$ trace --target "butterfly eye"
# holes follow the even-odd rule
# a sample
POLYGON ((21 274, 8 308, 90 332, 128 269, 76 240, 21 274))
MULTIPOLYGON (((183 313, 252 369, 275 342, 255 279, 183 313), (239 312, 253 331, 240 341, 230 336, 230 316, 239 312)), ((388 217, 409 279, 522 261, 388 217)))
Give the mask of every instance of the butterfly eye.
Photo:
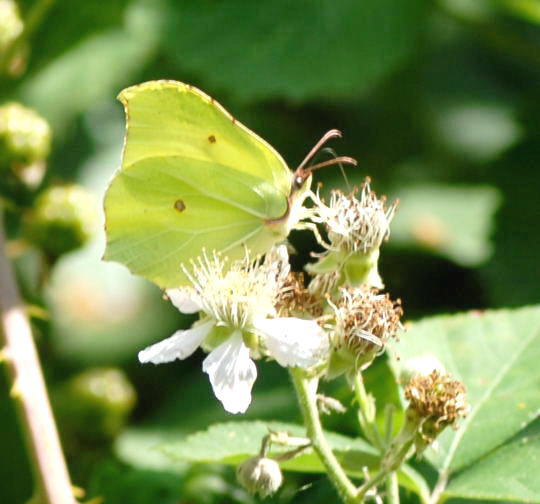
POLYGON ((300 189, 304 183, 305 182, 305 178, 301 176, 296 176, 294 179, 293 185, 295 189, 300 189))

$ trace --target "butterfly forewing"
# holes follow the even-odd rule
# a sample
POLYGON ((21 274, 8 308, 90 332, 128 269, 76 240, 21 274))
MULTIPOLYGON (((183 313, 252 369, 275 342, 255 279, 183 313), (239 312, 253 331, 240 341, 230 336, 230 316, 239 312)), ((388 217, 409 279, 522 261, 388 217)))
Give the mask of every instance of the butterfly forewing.
POLYGON ((122 166, 113 179, 105 199, 107 238, 106 259, 124 263, 132 272, 146 277, 163 287, 176 287, 188 283, 180 264, 190 267, 188 262, 200 255, 204 249, 225 251, 231 258, 242 257, 247 246, 254 254, 265 253, 274 243, 285 238, 287 226, 267 225, 268 221, 279 219, 287 214, 291 175, 282 159, 269 145, 232 118, 224 109, 202 92, 184 84, 167 81, 156 81, 128 88, 119 95, 126 109, 127 129, 122 166))

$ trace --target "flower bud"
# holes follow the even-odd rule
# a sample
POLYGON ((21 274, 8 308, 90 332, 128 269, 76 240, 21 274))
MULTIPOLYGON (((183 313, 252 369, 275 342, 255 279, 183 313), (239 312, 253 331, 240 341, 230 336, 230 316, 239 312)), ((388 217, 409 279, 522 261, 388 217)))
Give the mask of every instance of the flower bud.
POLYGON ((72 378, 55 391, 54 397, 55 407, 72 435, 89 439, 100 439, 113 437, 122 429, 136 402, 136 393, 132 385, 121 370, 113 368, 93 368, 88 369, 72 378))
POLYGON ((23 31, 23 25, 17 5, 14 0, 0 0, 0 53, 6 49, 23 31))
POLYGON ((379 294, 377 290, 364 287, 357 288, 342 288, 337 303, 333 306, 335 314, 335 324, 332 337, 333 353, 327 377, 332 378, 345 372, 365 369, 384 348, 389 339, 396 336, 402 328, 400 319, 403 314, 400 300, 395 301, 391 300, 388 294, 379 294))
POLYGON ((280 487, 283 481, 283 477, 278 462, 269 458, 263 457, 259 455, 248 459, 237 468, 237 478, 240 484, 252 495, 258 494, 262 499, 275 493, 280 487))
POLYGON ((96 226, 96 208, 93 196, 79 185, 49 187, 38 197, 34 209, 26 216, 23 231, 25 238, 33 244, 40 248, 50 257, 54 259, 61 255, 84 245, 89 239, 96 226))
POLYGON ((9 103, 0 107, 0 164, 12 165, 13 163, 25 165, 45 159, 49 153, 51 144, 51 129, 46 120, 32 110, 17 103, 9 103))

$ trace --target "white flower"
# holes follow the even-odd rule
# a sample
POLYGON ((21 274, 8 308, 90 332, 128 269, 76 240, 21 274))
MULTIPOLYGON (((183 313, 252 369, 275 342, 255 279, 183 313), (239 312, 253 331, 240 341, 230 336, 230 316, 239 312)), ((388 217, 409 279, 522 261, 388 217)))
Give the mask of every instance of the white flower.
POLYGON ((174 305, 184 313, 201 312, 201 319, 193 325, 191 329, 177 331, 170 337, 139 352, 139 360, 144 363, 151 362, 155 364, 188 358, 200 345, 210 351, 203 363, 203 371, 207 373, 216 396, 230 413, 244 413, 251 402, 251 390, 258 373, 252 358, 263 354, 272 357, 282 366, 299 367, 312 367, 328 355, 329 347, 327 335, 315 321, 292 318, 276 318, 275 304, 289 272, 288 256, 285 245, 270 250, 264 261, 253 261, 247 254, 244 260, 229 264, 215 253, 210 258, 205 254, 195 262, 190 270, 184 269, 194 287, 168 290, 167 294, 174 305))

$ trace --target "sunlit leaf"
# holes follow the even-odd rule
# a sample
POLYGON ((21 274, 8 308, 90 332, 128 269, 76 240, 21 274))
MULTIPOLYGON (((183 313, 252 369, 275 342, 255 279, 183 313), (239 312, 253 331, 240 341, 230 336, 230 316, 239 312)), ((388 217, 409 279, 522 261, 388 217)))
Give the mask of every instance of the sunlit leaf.
MULTIPOLYGON (((205 431, 197 432, 178 442, 162 446, 161 449, 174 460, 183 460, 193 462, 216 462, 235 465, 248 457, 256 454, 260 451, 261 441, 270 431, 279 432, 286 432, 294 436, 305 437, 305 429, 301 426, 287 423, 254 421, 250 422, 243 421, 217 424, 210 427, 205 431)), ((361 439, 354 439, 334 433, 327 433, 327 438, 338 456, 349 471, 361 474, 361 466, 373 466, 377 460, 374 450, 361 439)), ((307 472, 326 472, 316 454, 309 450, 291 460, 282 463, 282 468, 289 470, 307 472)), ((272 453, 282 453, 287 450, 283 448, 278 448, 272 453)))
POLYGON ((538 475, 538 469, 540 462, 540 428, 534 432, 519 436, 516 440, 497 449, 454 478, 451 482, 445 494, 452 497, 492 500, 506 499, 521 502, 540 502, 540 479, 538 475))

